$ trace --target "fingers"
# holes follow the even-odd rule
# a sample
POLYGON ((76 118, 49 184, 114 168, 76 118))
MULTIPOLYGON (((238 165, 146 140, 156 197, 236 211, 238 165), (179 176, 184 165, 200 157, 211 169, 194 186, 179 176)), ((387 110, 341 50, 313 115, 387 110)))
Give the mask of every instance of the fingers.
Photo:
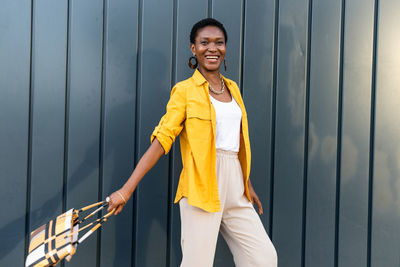
POLYGON ((122 210, 124 206, 122 205, 112 205, 114 206, 109 206, 107 210, 109 212, 110 212, 114 209, 115 209, 114 214, 114 215, 118 215, 122 210))
POLYGON ((122 211, 123 207, 121 204, 119 207, 118 205, 118 207, 114 213, 114 215, 116 215, 120 213, 122 211))
MULTIPOLYGON (((107 212, 111 212, 112 210, 117 208, 119 206, 114 204, 113 205, 109 205, 107 209, 107 212)), ((115 212, 114 213, 115 215, 115 212)))
POLYGON ((257 205, 258 209, 259 216, 260 215, 264 214, 263 213, 263 208, 261 202, 258 197, 250 183, 250 179, 249 181, 249 190, 250 196, 251 198, 253 203, 257 205))
POLYGON ((113 206, 109 206, 107 210, 108 212, 112 212, 110 211, 115 210, 113 214, 115 215, 119 214, 122 210, 124 206, 122 205, 111 205, 113 206))
POLYGON ((254 197, 253 200, 253 202, 257 205, 258 209, 259 216, 260 215, 264 214, 263 213, 263 208, 261 202, 258 198, 259 197, 254 197))
POLYGON ((114 192, 109 197, 109 203, 108 201, 109 207, 108 205, 107 211, 110 212, 114 209, 115 209, 114 215, 115 215, 119 214, 122 210, 125 204, 125 201, 120 197, 118 193, 114 192))

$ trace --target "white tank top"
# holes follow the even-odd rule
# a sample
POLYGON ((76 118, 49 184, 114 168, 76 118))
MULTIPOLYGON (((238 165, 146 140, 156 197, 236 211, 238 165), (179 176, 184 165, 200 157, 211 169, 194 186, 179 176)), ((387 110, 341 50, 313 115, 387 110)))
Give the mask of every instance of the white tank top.
POLYGON ((232 102, 222 102, 217 100, 210 95, 210 99, 214 107, 216 114, 216 149, 220 149, 229 151, 238 152, 240 143, 240 130, 242 114, 241 110, 239 106, 236 102, 232 96, 232 102))

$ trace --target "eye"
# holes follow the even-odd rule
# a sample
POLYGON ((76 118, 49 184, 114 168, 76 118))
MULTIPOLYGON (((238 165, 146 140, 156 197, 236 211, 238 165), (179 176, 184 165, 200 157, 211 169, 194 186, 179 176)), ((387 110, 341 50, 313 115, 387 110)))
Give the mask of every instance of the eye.
POLYGON ((219 45, 223 45, 224 43, 224 41, 217 41, 218 46, 219 45))
POLYGON ((205 45, 207 45, 207 41, 204 41, 204 40, 200 42, 200 44, 205 45))

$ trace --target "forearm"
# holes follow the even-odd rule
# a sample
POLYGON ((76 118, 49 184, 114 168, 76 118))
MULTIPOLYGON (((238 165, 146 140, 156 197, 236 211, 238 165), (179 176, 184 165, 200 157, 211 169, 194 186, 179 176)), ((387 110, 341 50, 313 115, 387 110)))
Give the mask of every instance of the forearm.
POLYGON ((137 165, 131 175, 122 188, 123 191, 126 197, 130 198, 139 183, 145 175, 156 163, 159 159, 164 153, 164 150, 156 137, 153 142, 139 161, 137 165))

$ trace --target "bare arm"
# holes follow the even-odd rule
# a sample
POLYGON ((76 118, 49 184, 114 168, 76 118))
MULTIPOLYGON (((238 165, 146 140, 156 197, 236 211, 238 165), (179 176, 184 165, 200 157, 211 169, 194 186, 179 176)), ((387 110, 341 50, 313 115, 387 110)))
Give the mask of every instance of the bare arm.
POLYGON ((139 161, 136 167, 122 188, 115 192, 110 195, 110 200, 109 204, 108 211, 110 211, 115 208, 116 210, 114 214, 116 215, 121 212, 124 206, 131 196, 139 183, 147 172, 150 170, 164 153, 164 150, 159 141, 155 138, 153 142, 139 161))

